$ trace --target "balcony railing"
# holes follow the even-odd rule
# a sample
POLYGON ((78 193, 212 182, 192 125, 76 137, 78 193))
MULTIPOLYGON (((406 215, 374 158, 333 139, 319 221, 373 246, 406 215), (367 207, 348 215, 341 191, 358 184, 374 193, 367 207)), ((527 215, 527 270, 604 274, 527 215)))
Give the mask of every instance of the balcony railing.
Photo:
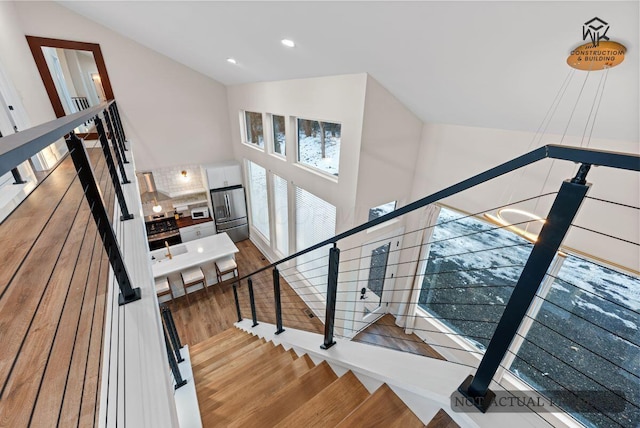
MULTIPOLYGON (((625 205, 587 196, 590 186, 586 177, 593 166, 640 172, 639 155, 552 145, 545 146, 286 257, 238 279, 234 286, 238 320, 251 316, 253 326, 263 322, 275 323, 277 335, 289 328, 317 329, 311 321, 305 326, 293 314, 301 297, 324 323, 324 350, 333 347, 336 337, 352 339, 393 307, 398 317, 395 323, 416 334, 448 360, 473 367, 473 375, 457 387, 457 393, 483 413, 504 394, 526 394, 543 398, 585 425, 633 427, 640 423, 640 367, 636 361, 640 348, 636 329, 640 322, 637 273, 627 274, 593 264, 562 244, 570 230, 592 233, 594 238, 612 240, 637 252, 638 241, 585 227, 589 215, 594 215, 593 203, 625 205), (465 215, 445 208, 448 196, 463 196, 485 182, 547 158, 580 164, 576 172, 553 191, 465 215), (508 221, 506 213, 521 214, 526 207, 549 207, 543 218, 529 215, 508 221)), ((638 218, 639 207, 625 206, 632 213, 625 218, 638 218)), ((554 423, 563 417, 548 413, 540 416, 554 423)), ((377 333, 379 339, 399 340, 395 337, 377 333)), ((532 405, 533 412, 546 410, 532 405)))

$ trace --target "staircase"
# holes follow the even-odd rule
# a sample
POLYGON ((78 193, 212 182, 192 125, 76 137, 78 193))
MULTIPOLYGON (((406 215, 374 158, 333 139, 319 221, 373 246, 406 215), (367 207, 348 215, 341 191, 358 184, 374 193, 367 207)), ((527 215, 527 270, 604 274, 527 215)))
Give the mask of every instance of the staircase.
MULTIPOLYGON (((421 427, 426 426, 400 399, 385 383, 371 394, 350 370, 339 377, 325 361, 315 365, 308 355, 299 356, 292 350, 287 350, 236 328, 231 328, 207 340, 190 347, 192 366, 203 427, 229 427, 352 427, 357 426, 376 427, 421 427)), ((427 426, 431 428, 453 428, 458 426, 442 409, 427 426)))

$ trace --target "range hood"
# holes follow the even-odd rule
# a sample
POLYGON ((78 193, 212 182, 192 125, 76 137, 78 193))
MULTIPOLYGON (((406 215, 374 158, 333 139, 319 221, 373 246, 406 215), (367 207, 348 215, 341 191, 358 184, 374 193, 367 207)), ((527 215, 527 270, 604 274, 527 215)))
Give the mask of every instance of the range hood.
POLYGON ((141 194, 141 199, 142 203, 153 203, 157 206, 160 201, 165 201, 173 199, 167 195, 163 193, 158 191, 155 182, 152 172, 148 171, 149 172, 142 172, 143 179, 146 187, 146 191, 141 194))

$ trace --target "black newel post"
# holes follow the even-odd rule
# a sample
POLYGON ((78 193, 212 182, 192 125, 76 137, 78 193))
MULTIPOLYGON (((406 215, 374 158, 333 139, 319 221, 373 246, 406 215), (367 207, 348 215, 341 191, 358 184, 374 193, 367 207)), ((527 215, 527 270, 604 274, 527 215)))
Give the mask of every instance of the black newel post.
POLYGON ((586 183, 586 176, 590 168, 590 164, 582 164, 576 176, 572 180, 563 182, 540 233, 502 315, 487 349, 474 376, 469 376, 457 390, 471 401, 480 410, 485 413, 496 394, 489 390, 489 386, 513 339, 532 301, 568 230, 580 207, 589 187, 586 183))
POLYGON ((276 322, 277 331, 274 334, 278 335, 285 331, 284 330, 282 324, 282 311, 281 306, 280 283, 280 277, 278 269, 274 266, 273 272, 273 276, 274 298, 275 302, 276 322))
POLYGON ((339 258, 340 251, 334 244, 334 247, 330 249, 329 254, 328 272, 327 295, 326 306, 325 323, 324 342, 321 346, 322 349, 328 349, 334 345, 335 345, 334 336, 334 328, 338 277, 339 258))
POLYGON ((253 287, 252 280, 250 277, 248 280, 248 289, 250 301, 253 325, 251 326, 254 327, 258 325, 257 318, 256 309, 255 304, 253 287))
POLYGON ((120 289, 119 304, 122 305, 141 299, 141 293, 140 288, 133 288, 123 260, 117 240, 114 232, 100 191, 96 183, 95 177, 84 144, 75 134, 71 133, 66 140, 67 146, 76 169, 79 180, 84 190, 85 196, 102 239, 104 248, 108 255, 109 260, 120 289))
POLYGON ((175 352, 177 361, 180 362, 184 361, 184 360, 179 351, 183 347, 180 340, 171 311, 167 306, 161 305, 161 315, 170 338, 172 346, 175 352))
POLYGON ((238 322, 242 322, 242 316, 239 301, 236 282, 232 286, 235 302, 236 309, 238 318, 238 322))
POLYGON ((178 362, 177 362, 173 353, 171 347, 166 331, 163 329, 165 343, 169 365, 173 375, 175 382, 174 389, 177 389, 183 386, 187 383, 187 380, 182 378, 180 370, 178 366, 178 362))
POLYGON ((12 174, 14 179, 14 183, 12 184, 25 184, 26 182, 22 177, 17 167, 16 168, 12 168, 11 171, 12 174))
MULTIPOLYGON (((114 188, 119 205, 122 213, 121 218, 122 221, 128 220, 133 218, 133 214, 129 213, 125 198, 118 178, 110 148, 103 127, 102 122, 97 115, 95 118, 96 127, 107 166, 114 188)), ((80 144, 84 151, 84 147, 81 142, 80 144)), ((126 178, 126 176, 123 176, 123 183, 126 178)))

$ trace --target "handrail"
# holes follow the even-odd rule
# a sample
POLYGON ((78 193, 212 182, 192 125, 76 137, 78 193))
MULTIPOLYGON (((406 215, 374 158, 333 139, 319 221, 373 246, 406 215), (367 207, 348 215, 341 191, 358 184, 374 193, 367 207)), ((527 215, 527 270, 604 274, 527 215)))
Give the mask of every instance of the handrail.
POLYGON ((633 154, 555 145, 546 145, 490 169, 402 207, 392 212, 362 224, 282 259, 261 268, 234 281, 236 283, 285 262, 330 244, 334 244, 338 241, 382 223, 386 222, 482 183, 536 162, 547 158, 570 161, 578 163, 636 171, 640 171, 640 156, 633 154))
POLYGON ((115 101, 111 100, 86 110, 56 119, 11 135, 5 136, 0 140, 0 176, 4 174, 57 140, 63 137, 76 127, 85 123, 110 106, 115 101))

